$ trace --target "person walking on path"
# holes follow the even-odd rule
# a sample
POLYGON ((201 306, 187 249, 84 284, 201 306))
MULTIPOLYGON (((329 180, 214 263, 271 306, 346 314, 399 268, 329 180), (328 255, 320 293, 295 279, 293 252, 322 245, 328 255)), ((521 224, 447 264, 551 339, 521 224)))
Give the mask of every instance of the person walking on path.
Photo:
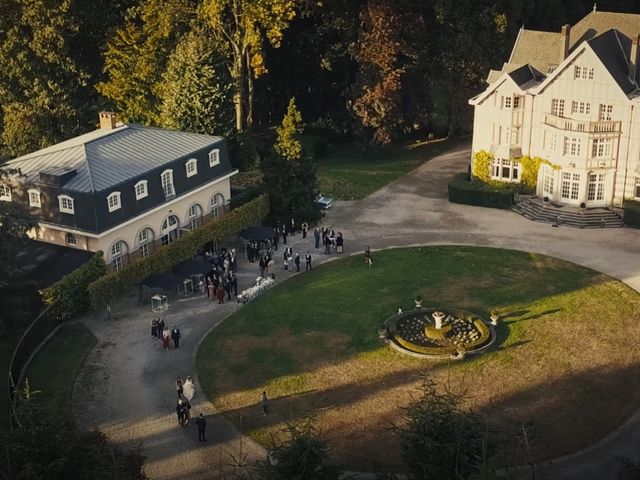
POLYGON ((218 300, 218 304, 222 304, 224 303, 225 291, 221 284, 216 291, 216 292, 218 300))
POLYGON ((371 253, 370 248, 369 246, 366 246, 364 253, 364 260, 365 262, 368 266, 368 268, 371 268, 372 264, 372 257, 371 253))
POLYGON ((296 253, 294 261, 296 268, 296 272, 300 272, 300 260, 299 253, 296 253))
POLYGON ((311 256, 309 252, 307 252, 305 256, 306 264, 305 272, 312 270, 311 260, 312 260, 311 256))
POLYGON ((262 412, 263 416, 264 416, 268 414, 269 401, 265 390, 262 394, 261 404, 263 413, 262 412))
POLYGON ((342 254, 343 252, 343 244, 344 242, 343 237, 341 232, 338 232, 338 234, 336 240, 336 251, 338 254, 342 254))
POLYGON ((183 384, 183 396, 190 402, 193 398, 195 393, 195 387, 193 383, 192 379, 189 375, 187 377, 183 384))
POLYGON ((182 400, 180 399, 179 399, 176 406, 176 412, 178 420, 179 425, 184 428, 185 416, 186 415, 185 410, 186 410, 182 400))
POLYGON ((178 399, 179 399, 182 397, 183 393, 183 383, 181 379, 182 378, 178 376, 176 382, 176 387, 178 399))
POLYGON ((302 226, 302 238, 305 239, 307 238, 308 225, 307 222, 303 222, 301 228, 302 226))
POLYGON ((179 344, 181 336, 181 333, 179 329, 175 326, 174 326, 171 332, 171 338, 173 339, 174 345, 175 348, 179 348, 179 344))
POLYGON ((183 396, 182 400, 184 408, 184 422, 183 420, 184 425, 188 425, 190 422, 191 416, 190 412, 191 408, 190 402, 185 398, 183 396))
POLYGON ((315 248, 318 249, 320 245, 320 231, 318 227, 317 226, 314 230, 314 236, 315 244, 315 248))
POLYGON ((200 413, 196 421, 196 423, 198 431, 198 441, 199 443, 206 442, 206 438, 205 434, 206 428, 206 420, 203 415, 204 414, 200 413))
POLYGON ((163 348, 167 351, 169 350, 170 346, 170 332, 168 327, 164 327, 162 334, 163 340, 163 348))

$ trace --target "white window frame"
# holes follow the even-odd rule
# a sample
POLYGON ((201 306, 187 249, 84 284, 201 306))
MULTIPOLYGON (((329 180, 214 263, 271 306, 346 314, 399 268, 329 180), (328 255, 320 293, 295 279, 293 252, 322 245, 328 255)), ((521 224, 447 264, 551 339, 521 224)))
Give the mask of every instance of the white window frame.
POLYGON ((563 117, 564 117, 564 109, 565 103, 564 99, 557 99, 553 98, 551 102, 551 113, 556 116, 563 117))
POLYGON ((605 173, 589 173, 587 180, 587 201, 604 201, 605 173))
POLYGON ((210 199, 209 204, 210 208, 210 212, 213 218, 218 218, 222 214, 225 203, 224 195, 220 192, 216 192, 210 199), (222 202, 216 202, 216 198, 222 198, 222 202))
POLYGON ((496 180, 511 182, 516 182, 520 181, 520 166, 518 160, 513 160, 497 158, 493 158, 491 165, 491 177, 496 180))
POLYGON ((209 152, 209 163, 210 167, 217 166, 220 162, 220 151, 219 149, 215 149, 209 152))
POLYGON ((35 189, 29 189, 28 192, 29 199, 29 203, 30 207, 39 208, 41 208, 41 193, 39 190, 35 189))
POLYGON ((65 236, 65 240, 67 245, 70 245, 77 246, 77 239, 75 235, 71 233, 67 233, 65 236))
POLYGON ((75 214, 75 207, 74 200, 72 197, 62 194, 64 195, 58 195, 59 211, 62 213, 75 214))
POLYGON ((186 173, 187 178, 191 177, 197 174, 197 160, 195 159, 190 159, 185 163, 185 167, 186 173))
POLYGON ((543 193, 548 195, 553 196, 554 192, 554 188, 555 172, 545 169, 543 176, 543 193))
POLYGON ((173 198, 176 194, 173 181, 173 170, 169 169, 161 172, 161 183, 166 200, 167 199, 173 198), (165 181, 165 178, 168 178, 168 181, 165 181))
POLYGON ((575 157, 580 156, 581 146, 581 142, 580 138, 576 137, 564 137, 563 152, 563 156, 570 156, 575 157))
POLYGON ((122 247, 123 243, 128 250, 128 247, 123 240, 118 240, 113 243, 110 250, 111 256, 111 264, 116 271, 120 271, 123 267, 123 257, 126 252, 122 247))
POLYGON ((599 138, 593 139, 592 146, 592 158, 610 158, 612 149, 613 142, 611 138, 599 138))
POLYGON ((589 102, 583 101, 572 101, 572 105, 571 109, 572 115, 590 115, 590 109, 591 105, 589 102))
POLYGON ((512 97, 510 96, 503 96, 502 99, 502 108, 505 109, 511 109, 512 107, 512 97))
POLYGON ((148 186, 147 188, 148 181, 146 180, 141 180, 134 185, 134 189, 136 197, 136 201, 144 198, 148 196, 148 186))
POLYGON ((150 228, 144 227, 138 234, 137 240, 138 240, 139 249, 140 253, 140 257, 147 257, 150 253, 149 245, 151 244, 151 239, 148 233, 149 231, 153 232, 150 228))
POLYGON ((0 183, 0 201, 6 201, 11 202, 12 200, 12 194, 11 189, 8 185, 0 183))
POLYGON ((118 192, 112 192, 112 193, 108 195, 107 200, 108 210, 110 213, 117 210, 121 208, 121 192, 117 191, 118 192))
POLYGON ((609 104, 600 104, 599 111, 599 118, 598 116, 599 121, 612 121, 613 105, 609 104))

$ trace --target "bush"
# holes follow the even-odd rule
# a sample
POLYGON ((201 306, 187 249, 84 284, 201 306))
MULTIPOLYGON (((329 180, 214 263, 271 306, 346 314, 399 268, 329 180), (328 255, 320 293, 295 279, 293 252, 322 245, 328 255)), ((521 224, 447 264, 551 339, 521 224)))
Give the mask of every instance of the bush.
POLYGON ((501 208, 506 209, 511 208, 513 201, 513 191, 508 186, 502 187, 487 184, 479 180, 468 182, 466 173, 462 173, 456 175, 450 182, 448 186, 449 202, 495 208, 501 208))
POLYGON ((181 262, 193 257, 201 246, 210 241, 221 241, 262 220, 269 212, 269 203, 266 195, 262 195, 198 229, 187 233, 169 245, 160 248, 157 252, 150 256, 138 259, 119 271, 110 273, 98 279, 88 286, 91 305, 97 308, 108 305, 112 300, 125 293, 132 287, 140 284, 149 276, 161 273, 169 270, 181 262))
POLYGON ((231 197, 230 205, 231 209, 237 208, 249 202, 257 197, 262 194, 262 189, 260 185, 256 185, 254 186, 248 187, 233 194, 231 197))
POLYGON ((624 201, 624 223, 628 226, 640 228, 640 202, 634 201, 624 201))
POLYGON ((54 315, 61 320, 67 320, 84 311, 89 309, 90 305, 88 290, 89 285, 106 274, 106 266, 103 258, 103 254, 100 250, 85 264, 63 277, 57 282, 45 289, 42 293, 43 300, 48 305, 55 304, 55 308, 54 315))

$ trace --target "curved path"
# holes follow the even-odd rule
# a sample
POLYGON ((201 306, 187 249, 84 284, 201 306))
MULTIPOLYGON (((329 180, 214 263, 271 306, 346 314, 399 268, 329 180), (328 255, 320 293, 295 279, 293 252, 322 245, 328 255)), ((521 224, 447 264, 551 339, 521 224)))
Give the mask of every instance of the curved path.
MULTIPOLYGON (((118 443, 127 446, 140 445, 147 458, 146 471, 151 478, 205 478, 233 468, 234 458, 245 457, 247 461, 264 457, 264 449, 244 437, 219 415, 200 393, 193 401, 194 415, 201 411, 208 415, 208 444, 199 445, 194 427, 181 429, 176 423, 174 410, 176 397, 173 384, 177 375, 186 376, 195 373, 194 357, 199 338, 239 307, 233 303, 215 305, 200 297, 174 302, 167 316, 167 325, 177 324, 184 334, 181 349, 164 352, 150 336, 149 323, 152 316, 148 308, 135 307, 136 294, 115 307, 116 321, 106 323, 103 318, 88 319, 87 323, 100 341, 89 356, 74 387, 74 401, 78 422, 85 427, 97 427, 118 443)), ((324 222, 343 232, 346 241, 345 252, 360 252, 364 245, 371 245, 372 249, 419 244, 459 244, 502 247, 540 253, 571 261, 611 275, 640 292, 640 230, 625 229, 579 230, 532 222, 512 212, 451 204, 446 199, 447 182, 456 172, 465 171, 470 152, 468 146, 454 149, 429 161, 400 179, 360 201, 336 203, 324 222)), ((538 477, 559 480, 614 479, 617 466, 614 456, 636 457, 640 438, 640 414, 635 416, 604 440, 582 452, 541 466, 538 477)), ((315 263, 333 258, 313 255, 312 238, 303 240, 298 236, 293 239, 294 252, 311 250, 315 263)), ((240 287, 250 285, 257 272, 257 265, 240 263, 240 287)), ((289 274, 278 273, 278 280, 289 274)))

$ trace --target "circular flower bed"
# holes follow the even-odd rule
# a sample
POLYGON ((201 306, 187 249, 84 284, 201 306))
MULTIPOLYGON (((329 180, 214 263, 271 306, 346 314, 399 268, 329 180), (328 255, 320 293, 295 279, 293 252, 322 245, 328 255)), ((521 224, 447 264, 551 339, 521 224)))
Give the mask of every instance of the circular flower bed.
POLYGON ((443 357, 464 358, 465 354, 479 353, 489 347, 495 341, 495 334, 493 328, 487 325, 482 318, 475 314, 459 309, 446 309, 420 308, 390 316, 385 322, 385 332, 384 337, 391 347, 403 353, 421 357, 443 357), (440 328, 436 328, 434 314, 442 318, 440 328))

